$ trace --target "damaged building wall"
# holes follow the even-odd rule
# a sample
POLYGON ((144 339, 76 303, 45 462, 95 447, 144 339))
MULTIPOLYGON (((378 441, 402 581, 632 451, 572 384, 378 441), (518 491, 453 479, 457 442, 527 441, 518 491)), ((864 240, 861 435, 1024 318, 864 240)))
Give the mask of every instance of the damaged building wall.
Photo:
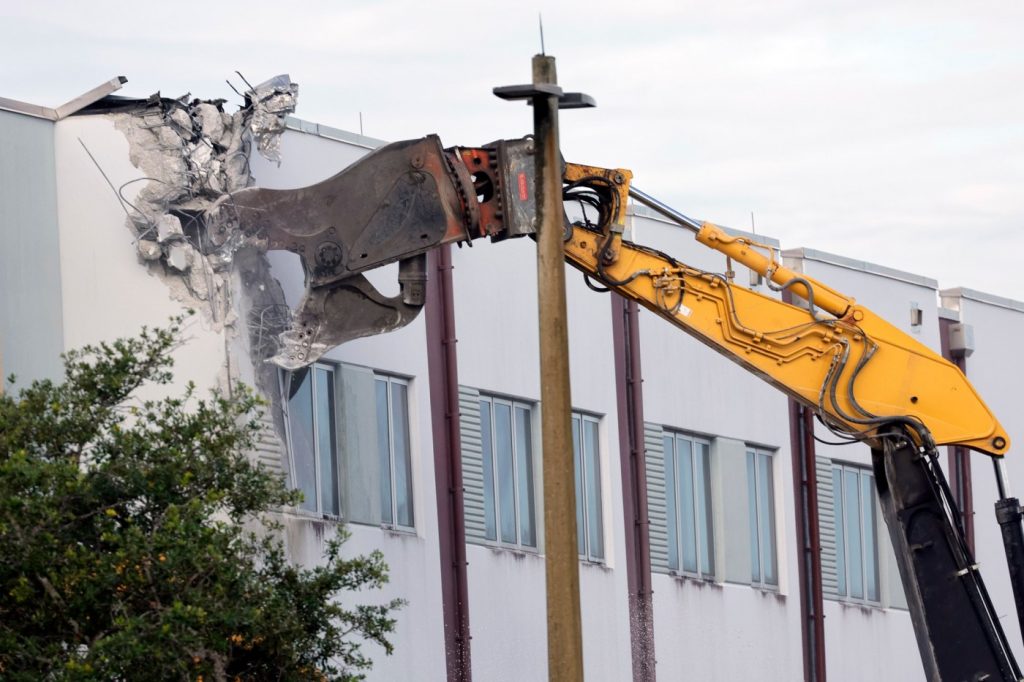
MULTIPOLYGON (((128 202, 137 199, 144 174, 131 163, 129 144, 110 116, 78 116, 59 121, 56 130, 57 188, 61 273, 64 282, 62 311, 65 349, 136 333, 141 325, 163 325, 171 317, 193 307, 193 301, 172 300, 164 280, 140 265, 133 235, 125 227, 126 211, 105 179, 104 174, 116 187, 128 183, 123 193, 128 202)), ((175 352, 175 391, 191 379, 201 391, 223 385, 225 350, 222 332, 198 315, 189 322, 186 333, 187 343, 175 352)))
POLYGON ((62 299, 54 149, 54 123, 47 120, 0 110, 0 256, 0 364, 4 375, 17 374, 20 386, 38 378, 57 378, 61 372, 59 354, 63 349, 62 299))
MULTIPOLYGON (((194 382, 200 394, 210 389, 228 390, 236 380, 259 386, 270 401, 278 397, 277 369, 260 360, 275 353, 274 339, 288 322, 284 295, 260 246, 241 239, 213 238, 194 217, 226 193, 251 182, 243 126, 252 134, 254 156, 260 143, 272 158, 285 110, 277 110, 260 130, 219 111, 217 103, 186 101, 183 107, 157 99, 146 104, 108 98, 88 111, 56 122, 25 119, 38 136, 4 120, 2 134, 29 141, 23 156, 41 166, 37 174, 11 151, 3 161, 4 177, 16 177, 0 189, 6 208, 3 223, 6 246, 31 238, 21 249, 2 248, 4 335, 33 360, 47 360, 58 373, 60 351, 137 332, 141 325, 156 326, 191 308, 197 311, 186 326, 185 343, 175 351, 175 385, 144 391, 143 397, 156 397, 156 391, 180 392, 187 382, 194 382), (10 294, 19 290, 8 284, 16 274, 29 293, 27 301, 10 294), (18 173, 31 188, 17 183, 18 173), (48 309, 52 321, 41 318, 48 309)), ((366 652, 378 659, 375 679, 444 678, 443 620, 435 586, 440 582, 429 443, 421 445, 418 434, 429 433, 425 355, 398 350, 418 343, 407 338, 391 341, 391 352, 406 362, 388 364, 382 354, 362 357, 362 363, 423 380, 412 382, 414 437, 414 476, 419 493, 415 501, 417 533, 388 533, 379 528, 355 527, 347 551, 363 554, 382 547, 392 568, 390 586, 372 599, 406 598, 411 603, 399 613, 395 645, 402 655, 386 659, 378 648, 366 652)), ((285 540, 292 558, 309 566, 321 560, 324 541, 336 532, 338 524, 299 513, 285 515, 285 540)), ((307 167, 305 161, 315 158, 328 176, 357 156, 345 150, 340 154, 297 155, 281 170, 273 160, 258 156, 265 177, 307 167)), ((279 418, 267 448, 276 452, 276 466, 284 473, 280 404, 269 412, 279 418)), ((282 259, 281 276, 301 284, 303 275, 297 259, 282 259)), ((423 339, 422 320, 411 331, 423 339)))
POLYGON ((158 325, 188 309, 199 313, 189 324, 189 343, 178 352, 177 374, 182 386, 188 379, 203 387, 230 388, 229 376, 257 384, 262 382, 249 360, 247 329, 236 329, 237 311, 258 302, 282 303, 284 298, 269 276, 266 259, 242 239, 211 238, 197 217, 215 200, 252 182, 248 171, 249 139, 275 159, 277 139, 284 126, 284 115, 294 109, 296 86, 283 76, 250 89, 242 109, 227 115, 222 101, 104 98, 77 114, 54 121, 0 111, 4 153, 0 159, 0 215, 4 248, 0 250, 2 345, 6 368, 29 378, 60 374, 59 352, 103 339, 136 333, 141 324, 158 325), (232 362, 232 355, 248 362, 232 362))
MULTIPOLYGON (((200 386, 210 384, 230 392, 232 381, 242 380, 259 387, 272 402, 278 395, 275 370, 261 361, 272 345, 260 349, 263 339, 273 339, 288 321, 282 293, 273 279, 261 245, 237 232, 217 231, 204 220, 210 205, 253 183, 248 161, 252 145, 272 159, 279 159, 277 145, 286 114, 294 110, 298 87, 284 75, 248 89, 244 101, 233 114, 223 100, 171 99, 156 95, 144 100, 109 97, 88 108, 88 113, 59 123, 59 159, 76 166, 68 182, 89 183, 95 205, 85 210, 103 211, 102 225, 120 225, 120 229, 103 230, 110 243, 76 233, 67 236, 82 241, 72 251, 79 256, 67 261, 67 267, 81 267, 83 254, 95 255, 110 247, 122 257, 119 261, 149 275, 147 288, 158 282, 156 289, 134 297, 131 304, 152 313, 166 312, 164 303, 175 302, 170 308, 197 310, 194 325, 219 338, 203 356, 209 362, 218 357, 221 365, 195 378, 200 386), (107 136, 112 126, 119 141, 107 136)), ((260 455, 266 463, 283 472, 280 410, 268 410, 266 441, 275 444, 260 455)), ((61 228, 81 222, 83 212, 75 195, 84 188, 61 188, 61 228)), ((100 295, 95 289, 115 284, 111 270, 93 273, 86 289, 89 297, 100 295)), ((68 316, 81 315, 78 305, 69 307, 68 316)))
MULTIPOLYGON (((144 391, 144 397, 156 397, 155 391, 180 392, 187 382, 194 382, 201 393, 213 388, 228 390, 238 380, 258 386, 271 402, 278 397, 277 369, 260 360, 275 353, 275 338, 288 322, 284 295, 259 244, 210 233, 196 217, 219 197, 250 183, 248 155, 255 155, 266 179, 319 165, 325 178, 366 150, 330 144, 338 154, 300 152, 282 168, 257 153, 260 143, 271 158, 287 107, 279 108, 254 131, 251 121, 221 112, 217 103, 155 99, 145 102, 108 98, 83 113, 55 122, 24 119, 41 133, 34 137, 4 120, 3 133, 28 140, 24 156, 42 166, 37 174, 8 152, 4 176, 19 174, 37 189, 49 187, 48 198, 11 180, 3 229, 16 231, 19 221, 32 229, 6 236, 8 246, 33 237, 22 249, 3 248, 5 327, 16 326, 9 339, 27 350, 26 357, 48 360, 58 372, 60 351, 137 332, 141 325, 159 325, 187 309, 197 310, 185 329, 185 343, 175 351, 175 384, 144 391), (29 310, 7 282, 16 274, 36 297, 29 310), (52 321, 33 327, 44 309, 52 312, 52 321), (43 289, 55 293, 46 300, 38 295, 43 289), (253 142, 251 152, 246 146, 246 129, 253 142)), ((422 345, 422 320, 410 329, 421 341, 398 338, 384 345, 405 361, 391 364, 369 341, 370 356, 345 355, 345 359, 417 379, 411 381, 413 430, 416 533, 401 533, 354 526, 348 552, 365 553, 382 547, 392 569, 390 586, 373 599, 407 598, 410 604, 399 613, 395 645, 402 655, 386 659, 375 647, 378 679, 444 678, 443 616, 436 591, 439 569, 430 447, 420 443, 420 434, 429 432, 425 352, 408 354, 402 347, 422 345)), ((338 524, 299 513, 285 515, 285 540, 292 558, 308 566, 321 560, 324 541, 336 532, 338 524)), ((277 461, 267 462, 287 472, 280 441, 282 412, 279 404, 269 412, 279 421, 266 440, 277 461)), ((280 275, 301 287, 302 272, 297 259, 280 258, 280 275)))

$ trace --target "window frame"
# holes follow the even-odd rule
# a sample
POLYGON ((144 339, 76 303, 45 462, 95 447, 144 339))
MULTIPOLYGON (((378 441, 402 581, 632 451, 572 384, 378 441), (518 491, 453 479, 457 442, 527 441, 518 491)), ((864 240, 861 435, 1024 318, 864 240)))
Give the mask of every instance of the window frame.
MULTIPOLYGON (((415 479, 412 463, 413 437, 410 404, 411 379, 382 371, 373 370, 375 395, 373 400, 376 400, 377 382, 385 382, 387 387, 386 393, 387 397, 388 461, 389 465, 388 476, 390 484, 391 522, 384 519, 384 499, 381 500, 381 528, 416 534, 415 479), (407 503, 411 524, 407 525, 398 521, 398 507, 396 473, 393 388, 394 384, 405 387, 405 394, 406 468, 408 480, 408 499, 407 503)), ((377 416, 379 429, 380 415, 378 411, 377 416)), ((385 473, 381 469, 380 476, 385 473)))
MULTIPOLYGON (((717 548, 713 498, 713 485, 711 469, 712 454, 711 439, 663 426, 662 434, 663 446, 665 440, 672 439, 673 479, 670 484, 667 468, 665 473, 666 519, 669 542, 674 532, 678 567, 672 567, 671 550, 669 545, 668 569, 670 574, 706 581, 715 581, 717 574, 716 552, 717 548), (692 501, 690 512, 694 530, 695 571, 686 570, 685 550, 682 529, 682 479, 681 454, 679 450, 679 441, 686 441, 690 447, 690 480, 693 486, 691 493, 692 501), (701 528, 699 522, 697 486, 705 486, 704 494, 707 506, 707 528, 701 528), (703 446, 703 470, 706 475, 698 480, 698 444, 703 446), (669 485, 673 486, 671 492, 675 515, 669 516, 669 485), (702 565, 706 553, 708 570, 704 571, 702 565), (706 537, 707 543, 701 542, 706 537)), ((663 450, 663 457, 669 454, 663 450)))
POLYGON ((776 512, 775 473, 775 450, 747 444, 745 450, 748 484, 748 511, 752 544, 756 540, 757 553, 756 560, 757 575, 755 575, 755 555, 751 552, 751 585, 766 590, 779 591, 781 582, 779 569, 778 516, 776 512), (766 535, 770 538, 771 545, 770 549, 774 575, 774 583, 765 578, 763 546, 766 535), (770 498, 765 507, 771 519, 763 519, 761 514, 762 490, 770 491, 770 498), (768 473, 766 479, 759 464, 763 461, 768 461, 768 473))
MULTIPOLYGON (((337 418, 338 407, 336 394, 338 377, 335 364, 317 362, 308 366, 308 377, 310 382, 311 406, 315 509, 308 509, 301 503, 295 507, 302 514, 316 515, 326 519, 343 520, 341 468, 337 418), (332 456, 337 477, 335 491, 338 514, 325 511, 322 497, 323 485, 321 456, 320 417, 317 405, 319 394, 317 376, 317 369, 329 372, 334 390, 328 392, 328 399, 334 424, 332 430, 334 435, 332 456)), ((296 464, 296 451, 294 446, 291 410, 291 382, 295 376, 295 371, 281 370, 281 385, 284 393, 282 402, 285 410, 286 437, 289 456, 289 473, 292 488, 301 489, 296 464)))
MULTIPOLYGON (((535 403, 481 391, 478 396, 478 405, 487 402, 490 406, 490 464, 492 473, 490 491, 493 503, 495 537, 482 539, 481 543, 489 546, 533 553, 540 553, 540 539, 538 530, 537 507, 537 434, 534 423, 535 403), (495 404, 508 407, 510 415, 510 433, 512 445, 512 480, 514 521, 516 538, 513 543, 502 539, 501 518, 501 507, 502 499, 498 477, 498 454, 495 404), (531 509, 534 545, 524 543, 522 537, 520 474, 519 438, 515 422, 517 409, 525 411, 529 417, 530 436, 528 444, 531 470, 528 474, 532 486, 533 494, 531 509)), ((487 521, 487 486, 484 480, 484 516, 485 528, 487 521)), ((480 456, 487 457, 483 451, 480 456)))
POLYGON ((882 605, 881 562, 878 535, 879 508, 873 472, 869 467, 840 461, 831 461, 835 529, 836 535, 836 570, 837 574, 836 597, 839 601, 878 607, 882 605), (849 474, 856 478, 858 505, 858 529, 860 545, 862 597, 852 596, 850 565, 850 535, 847 523, 846 478, 849 474), (868 539, 864 533, 867 528, 871 528, 872 553, 874 575, 875 597, 869 596, 868 557, 867 547, 868 539), (865 517, 866 511, 862 496, 865 479, 871 492, 871 524, 865 517), (838 471, 840 475, 839 490, 836 490, 835 477, 838 471), (836 513, 840 505, 842 514, 836 513))
POLYGON ((574 409, 571 415, 571 425, 579 422, 579 453, 578 458, 574 448, 574 478, 579 472, 580 490, 581 495, 576 500, 577 508, 583 511, 577 517, 583 519, 583 528, 578 528, 577 548, 579 543, 579 537, 582 533, 584 549, 583 553, 578 554, 579 559, 588 563, 605 565, 607 561, 607 545, 603 520, 605 497, 603 489, 603 465, 601 461, 600 437, 601 433, 601 416, 574 409), (598 531, 598 536, 601 540, 600 555, 594 553, 590 538, 593 520, 589 518, 589 497, 587 490, 586 457, 587 454, 585 424, 593 424, 596 430, 596 436, 594 440, 597 450, 593 457, 598 498, 598 504, 596 508, 598 531))

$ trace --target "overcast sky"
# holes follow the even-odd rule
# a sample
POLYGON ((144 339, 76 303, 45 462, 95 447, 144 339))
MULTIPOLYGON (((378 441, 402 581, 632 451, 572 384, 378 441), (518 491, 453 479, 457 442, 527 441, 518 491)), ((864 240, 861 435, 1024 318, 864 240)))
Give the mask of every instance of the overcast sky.
POLYGON ((749 230, 752 211, 758 232, 780 238, 784 248, 806 246, 937 278, 941 287, 965 286, 1024 301, 1019 263, 1024 246, 1024 5, 1016 0, 998 2, 790 1, 489 3, 430 0, 383 2, 144 1, 0 2, 0 95, 53 107, 119 74, 129 81, 120 94, 238 98, 225 83, 237 68, 253 83, 284 72, 300 84, 299 117, 358 132, 361 112, 364 134, 392 141, 437 132, 446 145, 472 145, 528 133, 531 121, 527 107, 495 99, 491 87, 528 81, 530 58, 540 47, 536 15, 542 11, 547 52, 557 57, 560 84, 596 97, 598 109, 562 113, 562 148, 567 159, 590 164, 631 168, 636 185, 691 216, 749 230))

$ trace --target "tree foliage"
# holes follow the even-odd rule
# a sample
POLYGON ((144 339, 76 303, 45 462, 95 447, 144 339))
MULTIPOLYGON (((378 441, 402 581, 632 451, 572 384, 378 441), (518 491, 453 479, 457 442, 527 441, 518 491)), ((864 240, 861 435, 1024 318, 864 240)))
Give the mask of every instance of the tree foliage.
POLYGON ((371 663, 359 645, 371 641, 391 653, 392 612, 401 602, 346 607, 337 601, 341 593, 379 587, 387 581, 387 568, 379 552, 352 558, 342 556, 341 539, 329 543, 321 566, 305 570, 288 561, 267 512, 298 502, 299 494, 246 457, 258 432, 258 398, 244 387, 200 401, 191 384, 181 397, 141 401, 135 394, 144 383, 168 384, 172 381, 170 351, 176 346, 182 319, 175 319, 169 327, 66 354, 63 382, 37 381, 14 396, 0 396, 0 678, 14 680, 358 680, 371 663))

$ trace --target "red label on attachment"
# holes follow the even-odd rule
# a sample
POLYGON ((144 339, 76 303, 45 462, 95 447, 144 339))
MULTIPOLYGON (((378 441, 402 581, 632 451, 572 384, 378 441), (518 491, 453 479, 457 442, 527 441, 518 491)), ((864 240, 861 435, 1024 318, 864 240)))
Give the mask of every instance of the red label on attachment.
POLYGON ((518 181, 519 197, 521 201, 525 201, 529 198, 527 178, 525 172, 520 172, 518 175, 518 181))

